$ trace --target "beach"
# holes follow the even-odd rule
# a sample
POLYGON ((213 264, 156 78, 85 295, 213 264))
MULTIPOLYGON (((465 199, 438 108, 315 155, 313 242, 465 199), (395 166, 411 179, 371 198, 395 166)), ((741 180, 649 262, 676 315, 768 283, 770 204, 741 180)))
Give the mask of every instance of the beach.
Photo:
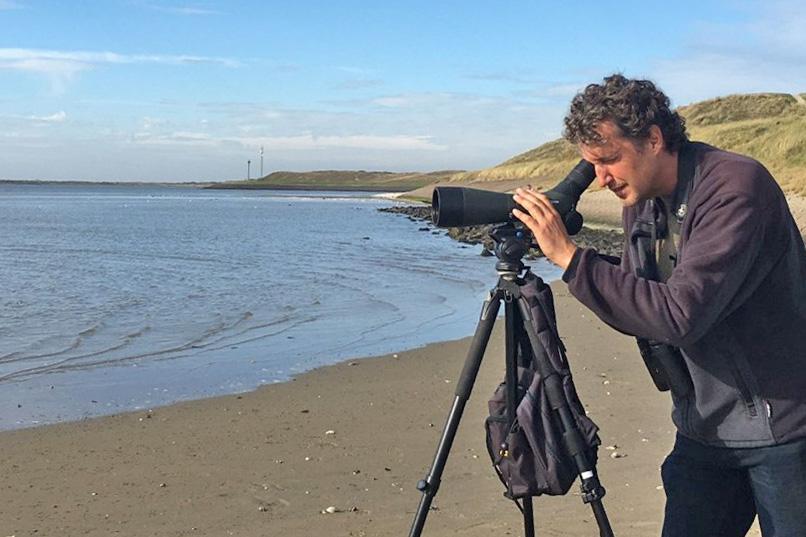
MULTIPOLYGON (((265 387, 249 393, 219 397, 97 419, 0 433, 0 461, 4 476, 0 492, 0 535, 30 536, 71 535, 176 535, 310 535, 387 536, 407 534, 421 495, 414 486, 429 470, 469 344, 467 338, 380 357, 348 361, 300 375, 291 382, 265 387)), ((553 285, 560 326, 582 402, 602 431, 598 470, 607 492, 604 504, 618 536, 658 535, 663 503, 658 466, 673 442, 669 397, 654 390, 631 339, 611 331, 576 302, 561 283, 553 285)), ((464 416, 423 535, 521 535, 523 522, 513 503, 502 497, 503 488, 492 470, 484 443, 483 423, 487 400, 503 375, 502 323, 498 322, 464 416)), ((597 535, 591 511, 576 494, 576 484, 568 496, 536 498, 536 526, 540 535, 597 535)))
MULTIPOLYGON (((111 416, 0 433, 0 536, 145 536, 259 536, 292 535, 393 536, 407 535, 421 496, 414 485, 428 474, 471 339, 466 338, 371 358, 353 359, 295 376, 294 380, 250 391, 111 416)), ((571 296, 562 282, 553 282, 558 320, 582 403, 600 429, 599 474, 607 493, 603 501, 616 535, 634 537, 660 534, 664 500, 658 468, 674 441, 669 395, 656 391, 631 339, 608 328, 571 296)), ((490 465, 483 438, 487 401, 504 374, 502 324, 498 322, 454 444, 423 535, 448 536, 522 535, 522 519, 514 504, 502 496, 503 488, 490 465)), ((537 535, 558 536, 599 535, 590 508, 582 503, 575 486, 567 496, 535 499, 537 535)))

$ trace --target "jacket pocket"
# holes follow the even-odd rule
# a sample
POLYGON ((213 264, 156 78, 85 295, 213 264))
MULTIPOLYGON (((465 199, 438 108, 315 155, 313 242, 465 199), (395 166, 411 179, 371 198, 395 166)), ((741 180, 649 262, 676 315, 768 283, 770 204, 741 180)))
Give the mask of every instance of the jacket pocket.
POLYGON ((748 384, 748 383, 737 364, 733 363, 731 365, 731 369, 736 385, 738 391, 744 403, 749 415, 752 417, 758 417, 758 408, 748 384))

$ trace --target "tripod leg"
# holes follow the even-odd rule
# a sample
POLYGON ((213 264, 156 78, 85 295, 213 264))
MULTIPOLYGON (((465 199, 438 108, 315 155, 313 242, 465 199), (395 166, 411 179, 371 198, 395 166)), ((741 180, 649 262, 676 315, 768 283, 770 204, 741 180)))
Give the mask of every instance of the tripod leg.
POLYGON ((524 537, 534 537, 535 535, 534 517, 533 506, 533 497, 527 497, 523 499, 524 537))
MULTIPOLYGON (((507 418, 507 429, 510 429, 515 419, 517 406, 519 402, 518 393, 518 343, 515 336, 521 329, 521 316, 518 308, 512 299, 513 295, 509 295, 505 302, 505 320, 506 328, 505 343, 506 353, 507 418)), ((524 537, 535 537, 534 521, 533 502, 532 497, 525 497, 522 501, 522 511, 524 522, 524 537)))
POLYGON ((605 491, 598 478, 595 467, 589 459, 585 451, 585 443, 575 420, 564 391, 560 377, 551 362, 546 350, 540 342, 532 322, 532 316, 527 300, 521 296, 518 301, 524 328, 528 336, 540 374, 545 378, 544 385, 549 402, 563 431, 563 438, 567 452, 572 456, 582 483, 583 501, 591 505, 600 533, 600 537, 613 537, 613 533, 602 502, 605 491))
POLYGON ((481 316, 478 324, 462 371, 455 392, 455 398, 444 428, 430 472, 425 479, 418 482, 417 487, 423 494, 416 513, 410 532, 410 537, 419 537, 421 533, 433 499, 439 488, 443 471, 466 403, 469 398, 499 310, 502 293, 497 287, 483 306, 481 316))

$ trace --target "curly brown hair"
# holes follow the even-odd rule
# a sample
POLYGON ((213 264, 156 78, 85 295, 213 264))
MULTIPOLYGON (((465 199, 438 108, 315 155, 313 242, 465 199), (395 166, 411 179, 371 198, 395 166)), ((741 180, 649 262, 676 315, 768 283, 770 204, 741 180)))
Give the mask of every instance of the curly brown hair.
POLYGON ((599 144, 605 142, 596 128, 604 121, 612 121, 625 137, 638 141, 647 139, 651 125, 657 125, 663 134, 666 150, 670 152, 677 151, 688 138, 685 126, 685 120, 676 111, 670 110, 670 99, 649 80, 628 79, 619 73, 604 78, 603 84, 590 84, 572 100, 569 112, 564 120, 565 128, 563 135, 570 142, 576 144, 599 144))

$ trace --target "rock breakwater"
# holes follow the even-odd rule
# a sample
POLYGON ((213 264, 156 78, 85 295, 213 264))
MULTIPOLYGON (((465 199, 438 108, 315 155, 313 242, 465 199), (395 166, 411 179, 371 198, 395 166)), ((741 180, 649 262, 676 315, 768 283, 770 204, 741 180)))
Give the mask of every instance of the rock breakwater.
MULTIPOLYGON (((494 246, 493 240, 488 235, 493 226, 489 225, 445 228, 438 228, 431 223, 431 207, 424 205, 413 205, 411 206, 396 206, 378 209, 381 211, 405 216, 411 221, 420 225, 420 230, 424 232, 438 233, 442 232, 456 240, 468 244, 478 244, 482 245, 481 255, 490 255, 494 246)), ((622 254, 623 238, 623 233, 616 230, 585 227, 572 239, 578 246, 592 248, 603 254, 618 256, 622 254)), ((543 256, 539 249, 532 249, 526 257, 528 260, 543 256)))

